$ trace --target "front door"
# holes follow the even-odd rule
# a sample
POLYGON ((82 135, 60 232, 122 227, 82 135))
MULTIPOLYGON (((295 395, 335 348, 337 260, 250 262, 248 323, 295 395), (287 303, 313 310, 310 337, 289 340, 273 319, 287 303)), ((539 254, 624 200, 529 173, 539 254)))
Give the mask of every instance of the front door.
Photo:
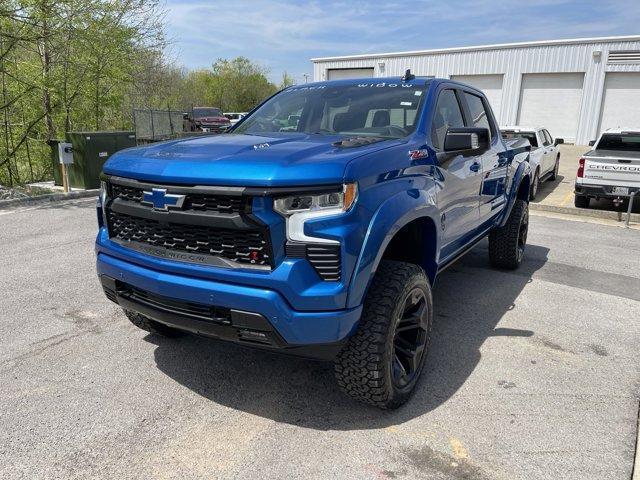
MULTIPOLYGON (((442 245, 440 259, 442 261, 453 255, 468 242, 468 235, 476 229, 479 224, 479 196, 482 180, 482 168, 479 158, 475 156, 465 156, 457 154, 441 155, 439 167, 442 190, 438 194, 438 205, 441 213, 440 226, 442 233, 442 245)), ((442 151, 446 134, 449 128, 465 127, 458 90, 444 89, 439 92, 432 122, 431 135, 432 145, 436 151, 442 151)))

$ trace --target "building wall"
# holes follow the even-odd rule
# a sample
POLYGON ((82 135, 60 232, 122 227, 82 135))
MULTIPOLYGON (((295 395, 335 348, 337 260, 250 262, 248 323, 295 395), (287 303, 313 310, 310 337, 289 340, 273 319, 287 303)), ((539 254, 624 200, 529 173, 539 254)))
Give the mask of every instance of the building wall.
MULTIPOLYGON (((325 80, 327 69, 346 68, 374 68, 375 76, 401 76, 409 67, 415 75, 448 78, 454 75, 503 74, 502 97, 499 115, 502 124, 513 124, 517 121, 523 73, 554 73, 567 72, 584 73, 582 99, 575 143, 586 144, 597 136, 605 81, 605 72, 640 72, 640 63, 620 64, 607 64, 608 52, 619 50, 640 50, 640 36, 629 39, 604 41, 596 39, 578 43, 574 41, 507 46, 483 47, 476 49, 448 49, 444 51, 414 52, 360 56, 353 58, 338 57, 327 59, 314 59, 314 79, 318 81, 325 80), (594 56, 594 51, 601 51, 600 56, 594 56)), ((636 105, 629 108, 640 108, 636 105)))

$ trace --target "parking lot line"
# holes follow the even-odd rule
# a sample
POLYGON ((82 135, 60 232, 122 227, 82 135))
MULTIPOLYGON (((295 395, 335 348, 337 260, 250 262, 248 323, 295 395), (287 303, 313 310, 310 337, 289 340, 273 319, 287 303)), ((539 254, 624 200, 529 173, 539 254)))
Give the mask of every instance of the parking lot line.
POLYGON ((565 206, 573 197, 574 195, 573 191, 569 191, 571 192, 567 192, 567 193, 561 202, 561 206, 565 206))

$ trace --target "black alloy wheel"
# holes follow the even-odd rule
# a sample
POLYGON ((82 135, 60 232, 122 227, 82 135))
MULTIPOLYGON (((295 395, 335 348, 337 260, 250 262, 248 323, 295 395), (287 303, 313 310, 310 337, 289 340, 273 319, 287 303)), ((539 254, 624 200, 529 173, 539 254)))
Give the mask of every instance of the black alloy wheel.
POLYGON ((528 232, 528 215, 529 217, 528 208, 523 213, 519 229, 518 236, 517 251, 518 263, 520 263, 524 256, 524 252, 526 245, 527 238, 528 232))
POLYGON ((423 289, 415 288, 406 297, 400 316, 397 321, 393 343, 392 378, 396 387, 403 388, 412 382, 419 370, 426 350, 428 338, 428 326, 429 322, 428 315, 427 299, 423 289))

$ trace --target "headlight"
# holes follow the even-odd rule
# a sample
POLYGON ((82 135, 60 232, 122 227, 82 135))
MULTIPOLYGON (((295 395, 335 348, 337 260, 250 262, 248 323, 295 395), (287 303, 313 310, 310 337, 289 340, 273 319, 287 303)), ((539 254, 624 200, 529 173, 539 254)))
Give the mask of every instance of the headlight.
POLYGON ((287 236, 289 240, 302 242, 325 243, 335 244, 340 242, 333 240, 306 236, 304 232, 304 224, 307 220, 340 215, 350 210, 357 198, 357 183, 344 184, 342 191, 331 192, 319 194, 300 194, 274 199, 274 209, 286 218, 287 226, 287 236))

